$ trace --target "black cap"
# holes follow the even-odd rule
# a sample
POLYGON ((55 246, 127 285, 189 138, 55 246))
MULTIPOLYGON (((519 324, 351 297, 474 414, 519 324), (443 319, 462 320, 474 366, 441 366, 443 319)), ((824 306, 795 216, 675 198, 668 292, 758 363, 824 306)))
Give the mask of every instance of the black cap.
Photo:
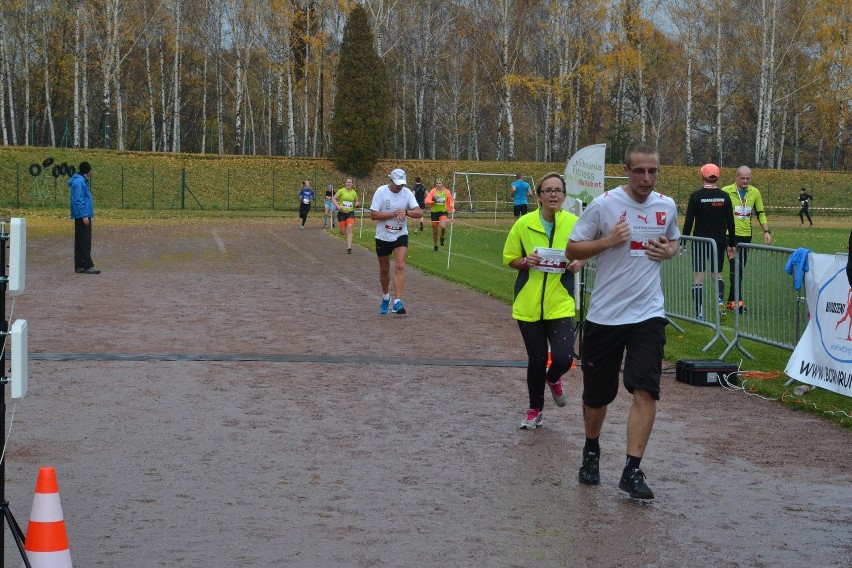
POLYGON ((79 164, 78 172, 83 175, 90 173, 91 169, 91 165, 88 162, 84 161, 79 164))

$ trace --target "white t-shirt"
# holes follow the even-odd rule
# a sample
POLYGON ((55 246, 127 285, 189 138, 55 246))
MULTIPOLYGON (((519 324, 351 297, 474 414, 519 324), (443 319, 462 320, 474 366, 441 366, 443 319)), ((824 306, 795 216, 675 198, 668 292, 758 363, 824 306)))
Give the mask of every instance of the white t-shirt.
POLYGON ((596 197, 579 218, 573 228, 570 239, 576 242, 594 240, 609 235, 620 219, 624 219, 629 225, 631 236, 628 241, 598 254, 594 286, 587 316, 587 320, 604 325, 617 325, 640 322, 655 317, 665 317, 663 293, 661 287, 661 263, 648 258, 642 245, 643 240, 665 236, 670 240, 680 239, 676 216, 677 212, 674 200, 657 192, 651 193, 644 203, 639 203, 626 194, 621 186, 596 197))
MULTIPOLYGON (((373 197, 370 209, 377 212, 388 212, 418 208, 419 206, 412 191, 405 186, 397 193, 392 192, 387 185, 378 187, 373 197)), ((408 234, 407 218, 400 221, 394 217, 389 219, 376 221, 376 238, 388 242, 396 241, 400 236, 408 234)))

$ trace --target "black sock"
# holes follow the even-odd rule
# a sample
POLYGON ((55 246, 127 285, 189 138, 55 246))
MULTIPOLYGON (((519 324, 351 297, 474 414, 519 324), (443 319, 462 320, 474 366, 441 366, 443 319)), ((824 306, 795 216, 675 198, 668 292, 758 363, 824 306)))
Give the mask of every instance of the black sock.
POLYGON ((627 455, 625 470, 630 470, 639 469, 641 460, 643 458, 627 455))
POLYGON ((692 286, 692 294, 694 301, 695 305, 696 317, 700 317, 703 316, 703 285, 697 284, 692 286))
POLYGON ((720 301, 724 298, 725 292, 725 281, 720 278, 717 281, 718 296, 720 301))
POLYGON ((599 438, 589 439, 591 438, 586 438, 584 449, 584 454, 592 453, 599 454, 600 452, 599 438))

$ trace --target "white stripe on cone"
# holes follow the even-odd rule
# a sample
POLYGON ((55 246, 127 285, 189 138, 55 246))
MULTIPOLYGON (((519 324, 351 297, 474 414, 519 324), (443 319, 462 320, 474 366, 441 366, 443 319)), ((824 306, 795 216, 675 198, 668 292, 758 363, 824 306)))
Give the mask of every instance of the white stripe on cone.
POLYGON ((30 520, 37 522, 54 522, 64 520, 62 511, 60 498, 58 493, 35 493, 31 513, 30 520))
MULTIPOLYGON (((73 568, 71 560, 70 549, 54 552, 42 552, 26 551, 27 557, 32 568, 73 568)), ((24 568, 25 564, 22 562, 21 566, 24 568)))

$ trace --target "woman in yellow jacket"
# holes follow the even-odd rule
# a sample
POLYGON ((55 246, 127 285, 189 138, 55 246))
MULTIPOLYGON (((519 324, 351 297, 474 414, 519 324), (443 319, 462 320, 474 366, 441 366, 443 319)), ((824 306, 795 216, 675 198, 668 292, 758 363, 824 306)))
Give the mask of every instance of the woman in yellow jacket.
POLYGON ((546 382, 557 406, 563 407, 566 401, 561 378, 570 368, 573 360, 574 334, 572 318, 575 314, 575 305, 572 297, 574 274, 583 267, 586 261, 568 261, 565 256, 565 248, 577 217, 562 208, 565 197, 565 184, 560 174, 553 172, 545 175, 535 189, 541 208, 520 217, 513 226, 504 245, 503 264, 519 271, 514 287, 513 318, 517 320, 528 355, 527 383, 529 394, 529 407, 525 419, 520 422, 520 429, 534 429, 543 423, 544 388, 546 382), (548 370, 548 345, 551 351, 552 363, 548 370))

